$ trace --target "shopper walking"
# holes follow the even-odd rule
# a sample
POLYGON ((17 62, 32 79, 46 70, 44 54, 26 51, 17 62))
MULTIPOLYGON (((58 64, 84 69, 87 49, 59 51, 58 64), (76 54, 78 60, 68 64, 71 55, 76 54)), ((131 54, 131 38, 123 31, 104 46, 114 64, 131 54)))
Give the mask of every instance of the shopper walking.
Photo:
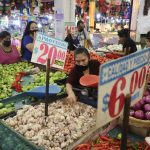
POLYGON ((11 45, 11 37, 10 33, 6 31, 2 31, 0 34, 0 64, 9 64, 18 63, 16 62, 20 61, 20 55, 15 45, 11 45))
POLYGON ((24 32, 21 43, 21 49, 22 59, 27 61, 31 61, 32 53, 34 46, 34 41, 36 36, 37 30, 38 32, 38 27, 36 22, 32 21, 28 22, 28 23, 24 32))
POLYGON ((79 41, 81 46, 83 46, 88 49, 88 48, 92 48, 93 46, 87 31, 85 28, 83 21, 79 20, 77 23, 78 32, 79 32, 77 36, 77 37, 79 41))

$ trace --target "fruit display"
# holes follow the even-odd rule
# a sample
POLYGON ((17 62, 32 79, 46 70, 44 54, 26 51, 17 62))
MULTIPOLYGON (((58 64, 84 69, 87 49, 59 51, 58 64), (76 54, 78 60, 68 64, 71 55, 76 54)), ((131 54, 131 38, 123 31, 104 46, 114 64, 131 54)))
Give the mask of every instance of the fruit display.
MULTIPOLYGON (((66 73, 69 73, 72 68, 73 68, 75 63, 74 60, 74 53, 72 52, 67 52, 66 59, 65 63, 64 70, 66 73)), ((97 53, 90 52, 90 58, 94 60, 97 60, 102 64, 108 61, 110 61, 110 59, 106 57, 103 56, 103 57, 96 54, 97 53)))
POLYGON ((8 65, 4 65, 0 64, 0 100, 3 99, 7 98, 11 96, 12 96, 13 89, 12 91, 11 86, 15 79, 15 76, 17 72, 21 72, 25 70, 26 69, 34 68, 33 67, 33 65, 29 63, 24 62, 21 62, 17 63, 8 65))
POLYGON ((5 122, 9 125, 24 136, 29 140, 39 146, 44 147, 45 150, 60 150, 66 147, 78 139, 89 130, 96 124, 96 121, 94 117, 96 110, 90 106, 78 102, 73 106, 69 105, 64 99, 53 103, 49 104, 48 109, 48 117, 45 118, 44 113, 44 104, 36 105, 34 107, 29 105, 24 105, 22 109, 17 111, 17 115, 12 118, 8 118, 5 122))
POLYGON ((15 111, 14 103, 6 104, 0 103, 0 116, 6 115, 14 111, 15 111))
MULTIPOLYGON (((86 143, 78 145, 74 150, 92 150, 90 149, 95 150, 120 150, 120 146, 121 142, 120 139, 116 138, 112 138, 108 136, 101 136, 101 134, 98 138, 92 141, 89 141, 86 143)), ((132 142, 128 140, 127 145, 127 150, 149 150, 149 148, 146 144, 146 143, 139 142, 133 143, 132 142)))
POLYGON ((145 92, 144 95, 144 97, 133 106, 130 111, 130 116, 135 117, 137 119, 146 120, 150 120, 150 92, 145 92))
MULTIPOLYGON (((40 73, 34 75, 33 77, 33 81, 32 79, 29 85, 26 85, 22 87, 22 91, 25 92, 30 90, 38 86, 44 86, 46 83, 46 72, 43 71, 39 72, 40 73)), ((57 80, 58 80, 66 78, 66 74, 65 73, 60 71, 55 71, 57 72, 52 73, 54 72, 50 72, 49 75, 50 76, 49 80, 50 84, 56 84, 57 80)), ((61 85, 63 86, 60 86, 63 92, 64 90, 65 92, 65 86, 61 85)))

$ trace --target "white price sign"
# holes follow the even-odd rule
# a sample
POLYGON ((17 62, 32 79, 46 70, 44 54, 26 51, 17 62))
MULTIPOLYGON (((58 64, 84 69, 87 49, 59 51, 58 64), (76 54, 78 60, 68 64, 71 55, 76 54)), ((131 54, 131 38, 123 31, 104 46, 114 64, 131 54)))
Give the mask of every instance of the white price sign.
POLYGON ((148 68, 150 49, 146 49, 135 53, 116 60, 114 61, 109 62, 100 66, 100 77, 98 93, 98 107, 97 124, 98 126, 102 126, 108 123, 121 115, 124 107, 124 103, 125 97, 128 94, 132 95, 131 96, 131 103, 132 105, 142 98, 145 85, 148 68))
POLYGON ((37 63, 39 64, 46 65, 47 58, 50 58, 50 63, 52 67, 60 69, 63 69, 64 67, 66 56, 68 43, 65 42, 61 40, 53 38, 43 34, 39 33, 38 33, 36 37, 36 38, 33 51, 32 56, 31 62, 37 63))

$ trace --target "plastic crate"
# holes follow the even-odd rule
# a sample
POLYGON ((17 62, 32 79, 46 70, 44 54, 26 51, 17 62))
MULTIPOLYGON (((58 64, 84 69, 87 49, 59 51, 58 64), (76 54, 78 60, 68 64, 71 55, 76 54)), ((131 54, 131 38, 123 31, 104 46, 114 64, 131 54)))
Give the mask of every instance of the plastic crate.
POLYGON ((22 136, 9 127, 1 121, 0 122, 0 150, 45 150, 41 148, 40 148, 33 144, 29 141, 27 140, 22 136))

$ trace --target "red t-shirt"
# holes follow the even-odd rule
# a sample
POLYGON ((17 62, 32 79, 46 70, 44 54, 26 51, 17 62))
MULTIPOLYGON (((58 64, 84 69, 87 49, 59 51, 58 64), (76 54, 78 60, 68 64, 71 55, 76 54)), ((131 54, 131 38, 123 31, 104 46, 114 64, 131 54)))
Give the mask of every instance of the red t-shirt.
MULTIPOLYGON (((82 71, 78 70, 76 66, 70 71, 69 76, 67 80, 67 83, 70 83, 71 85, 77 87, 75 86, 80 86, 80 85, 79 81, 82 76, 84 75, 82 71)), ((96 60, 90 60, 89 63, 89 74, 98 75, 99 75, 99 71, 100 63, 96 60)))
POLYGON ((12 46, 12 51, 10 53, 6 53, 3 51, 4 50, 0 48, 0 64, 11 64, 16 63, 20 60, 20 56, 18 51, 16 47, 17 46, 12 45, 11 48, 12 46))

